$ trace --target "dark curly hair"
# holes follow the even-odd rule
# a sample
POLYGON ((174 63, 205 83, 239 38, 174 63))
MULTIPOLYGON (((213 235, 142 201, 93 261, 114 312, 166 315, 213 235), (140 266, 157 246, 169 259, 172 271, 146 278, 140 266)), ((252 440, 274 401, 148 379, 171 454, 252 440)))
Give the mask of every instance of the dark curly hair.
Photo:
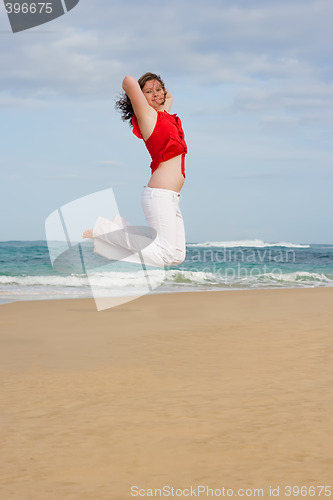
MULTIPOLYGON (((118 99, 115 104, 115 108, 122 113, 122 120, 125 121, 130 120, 130 124, 132 127, 132 116, 134 115, 134 111, 131 102, 129 98, 125 92, 123 92, 118 99)), ((139 86, 142 90, 147 82, 152 80, 156 80, 160 83, 162 88, 164 92, 164 98, 163 105, 165 102, 167 91, 163 81, 159 75, 149 72, 147 72, 138 79, 139 86)))

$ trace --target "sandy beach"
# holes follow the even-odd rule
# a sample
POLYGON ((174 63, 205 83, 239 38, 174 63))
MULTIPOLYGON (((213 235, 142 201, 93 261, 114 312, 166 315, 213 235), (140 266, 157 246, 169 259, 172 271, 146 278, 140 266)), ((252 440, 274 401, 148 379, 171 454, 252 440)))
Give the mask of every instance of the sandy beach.
MULTIPOLYGON (((169 487, 169 497, 183 498, 200 486, 233 491, 233 496, 241 496, 240 490, 262 489, 263 494, 248 495, 271 499, 270 487, 279 488, 279 497, 287 498, 285 487, 331 486, 333 490, 333 288, 302 289, 229 291, 147 295, 117 307, 97 312, 93 299, 18 302, 0 305, 1 369, 1 477, 0 498, 6 500, 121 500, 131 498, 150 498, 149 489, 169 487)), ((303 490, 302 498, 319 498, 319 488, 314 496, 312 490, 303 490)), ((206 493, 200 493, 200 498, 214 498, 206 493)))

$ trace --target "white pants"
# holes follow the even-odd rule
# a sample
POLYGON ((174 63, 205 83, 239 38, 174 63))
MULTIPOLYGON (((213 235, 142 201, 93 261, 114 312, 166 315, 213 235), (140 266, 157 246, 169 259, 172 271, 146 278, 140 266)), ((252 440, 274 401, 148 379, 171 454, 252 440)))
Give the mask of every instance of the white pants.
POLYGON ((145 186, 141 198, 142 206, 149 228, 132 226, 128 221, 117 214, 112 221, 99 217, 93 229, 93 234, 95 246, 94 251, 99 254, 111 260, 117 260, 160 267, 180 265, 185 259, 186 251, 185 231, 183 220, 179 205, 180 194, 171 190, 145 186))

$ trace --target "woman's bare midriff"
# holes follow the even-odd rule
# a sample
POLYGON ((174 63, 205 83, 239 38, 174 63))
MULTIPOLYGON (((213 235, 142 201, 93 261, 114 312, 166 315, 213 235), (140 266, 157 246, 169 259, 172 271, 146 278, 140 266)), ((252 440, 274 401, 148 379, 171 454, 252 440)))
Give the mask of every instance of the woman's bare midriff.
POLYGON ((185 180, 183 175, 181 171, 182 154, 167 161, 161 163, 158 167, 153 173, 148 183, 148 187, 154 188, 167 189, 178 192, 180 192, 183 186, 185 180))

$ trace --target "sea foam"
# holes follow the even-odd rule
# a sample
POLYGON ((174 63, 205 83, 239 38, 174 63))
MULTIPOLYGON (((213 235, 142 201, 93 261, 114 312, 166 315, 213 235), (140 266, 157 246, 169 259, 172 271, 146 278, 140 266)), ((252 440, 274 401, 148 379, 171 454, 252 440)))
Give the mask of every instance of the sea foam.
POLYGON ((201 243, 188 243, 187 246, 190 247, 227 247, 231 248, 236 247, 248 247, 253 248, 276 247, 299 248, 308 248, 311 246, 307 244, 300 244, 284 242, 273 243, 269 243, 262 241, 264 240, 256 239, 255 240, 223 241, 209 241, 201 243))

